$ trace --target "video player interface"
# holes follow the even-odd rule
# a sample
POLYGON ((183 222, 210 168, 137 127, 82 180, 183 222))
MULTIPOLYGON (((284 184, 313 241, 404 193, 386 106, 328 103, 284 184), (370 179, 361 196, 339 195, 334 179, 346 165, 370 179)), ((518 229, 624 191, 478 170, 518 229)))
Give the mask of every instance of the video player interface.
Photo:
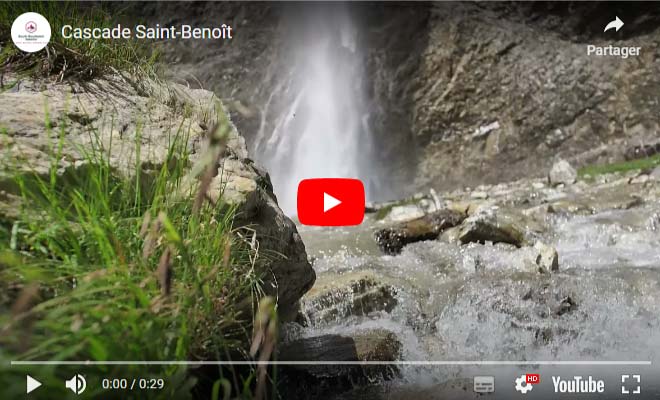
POLYGON ((659 399, 660 392, 660 5, 655 2, 140 2, 7 1, 0 3, 0 399, 659 399))

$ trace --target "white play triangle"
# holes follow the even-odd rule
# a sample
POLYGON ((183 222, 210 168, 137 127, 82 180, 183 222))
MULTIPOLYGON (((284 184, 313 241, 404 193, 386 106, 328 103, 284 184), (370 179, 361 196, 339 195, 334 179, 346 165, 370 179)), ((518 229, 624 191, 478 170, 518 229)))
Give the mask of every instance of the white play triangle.
POLYGON ((323 211, 324 213, 333 208, 341 204, 341 201, 330 195, 324 192, 324 196, 323 201, 324 209, 323 211))
POLYGON ((26 386, 26 393, 29 393, 36 389, 42 385, 42 383, 31 377, 32 376, 27 375, 26 386))

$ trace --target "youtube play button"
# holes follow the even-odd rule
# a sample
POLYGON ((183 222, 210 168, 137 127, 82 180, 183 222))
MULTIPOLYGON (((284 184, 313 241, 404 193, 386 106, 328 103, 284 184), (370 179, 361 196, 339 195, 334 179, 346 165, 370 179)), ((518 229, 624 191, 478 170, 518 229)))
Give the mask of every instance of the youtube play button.
POLYGON ((301 224, 319 226, 339 226, 358 225, 364 220, 365 202, 365 194, 364 187, 361 181, 356 179, 336 178, 303 179, 298 185, 297 206, 298 218, 301 224))

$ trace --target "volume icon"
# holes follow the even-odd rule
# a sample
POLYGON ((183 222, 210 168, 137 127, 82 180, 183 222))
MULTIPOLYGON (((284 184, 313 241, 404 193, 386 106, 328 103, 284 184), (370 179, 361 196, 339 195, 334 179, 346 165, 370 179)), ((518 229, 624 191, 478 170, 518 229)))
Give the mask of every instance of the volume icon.
POLYGON ((85 379, 82 375, 78 374, 65 382, 65 386, 69 389, 76 394, 79 394, 83 393, 86 388, 86 381, 85 379))

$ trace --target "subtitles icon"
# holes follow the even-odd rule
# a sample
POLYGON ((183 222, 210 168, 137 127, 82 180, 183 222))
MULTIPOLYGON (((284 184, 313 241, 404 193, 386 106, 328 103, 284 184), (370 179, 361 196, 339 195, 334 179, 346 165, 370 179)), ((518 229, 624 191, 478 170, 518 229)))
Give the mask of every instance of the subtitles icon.
POLYGON ((490 393, 494 392, 495 388, 495 380, 494 376, 475 376, 473 381, 474 385, 474 392, 479 393, 490 393))

